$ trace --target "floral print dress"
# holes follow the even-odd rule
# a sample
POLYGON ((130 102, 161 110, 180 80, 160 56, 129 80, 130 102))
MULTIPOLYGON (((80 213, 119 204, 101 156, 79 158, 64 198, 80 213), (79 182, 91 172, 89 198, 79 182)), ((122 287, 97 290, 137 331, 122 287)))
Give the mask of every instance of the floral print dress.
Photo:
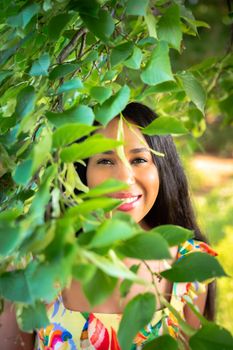
MULTIPOLYGON (((61 296, 60 295, 50 307, 48 311, 49 318, 51 323, 45 328, 37 330, 35 350, 121 350, 117 338, 117 332, 121 319, 121 314, 87 313, 83 313, 66 309, 63 304, 61 296)), ((174 337, 178 337, 179 331, 179 325, 175 316, 166 308, 156 312, 152 321, 143 328, 135 337, 132 345, 131 350, 139 350, 143 348, 143 344, 159 336, 165 331, 174 337)), ((186 300, 192 301, 196 299, 198 295, 204 292, 209 281, 204 282, 182 283, 174 283, 170 303, 180 314, 184 318, 183 311, 186 300)), ((177 259, 194 251, 202 251, 214 255, 218 255, 206 243, 197 241, 191 239, 179 246, 177 259)))

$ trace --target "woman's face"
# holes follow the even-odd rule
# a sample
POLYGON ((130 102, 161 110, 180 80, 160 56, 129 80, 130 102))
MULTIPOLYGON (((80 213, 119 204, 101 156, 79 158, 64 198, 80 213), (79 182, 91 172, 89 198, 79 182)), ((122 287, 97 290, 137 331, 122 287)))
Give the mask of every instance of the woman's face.
MULTIPOLYGON (((110 197, 122 199, 122 203, 118 208, 118 210, 126 212, 132 216, 137 223, 143 224, 143 219, 155 203, 159 189, 159 178, 158 171, 154 163, 148 146, 144 137, 139 129, 134 126, 133 127, 134 132, 131 131, 126 122, 123 122, 125 144, 124 149, 125 155, 128 161, 128 166, 120 159, 116 151, 117 150, 110 151, 95 155, 89 159, 87 167, 87 185, 91 188, 96 186, 108 179, 113 178, 124 182, 128 184, 128 189, 111 194, 110 197), (144 140, 145 144, 140 141, 140 138, 144 140)), ((108 138, 117 139, 117 134, 119 119, 116 117, 104 128, 97 132, 108 138)))

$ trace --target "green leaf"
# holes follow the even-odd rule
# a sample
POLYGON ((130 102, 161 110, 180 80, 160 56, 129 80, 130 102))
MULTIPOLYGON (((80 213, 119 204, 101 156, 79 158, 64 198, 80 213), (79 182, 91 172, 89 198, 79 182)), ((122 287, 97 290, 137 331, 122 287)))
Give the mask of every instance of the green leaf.
POLYGON ((97 127, 76 123, 67 124, 63 125, 56 130, 53 134, 53 147, 57 148, 65 146, 89 134, 94 131, 97 127))
POLYGON ((83 85, 80 79, 76 78, 77 79, 73 79, 65 82, 58 88, 57 93, 58 94, 59 94, 72 90, 74 90, 78 89, 83 88, 83 85))
POLYGON ((105 40, 110 37, 114 30, 115 26, 114 21, 112 17, 108 11, 101 9, 100 8, 97 18, 87 15, 81 14, 81 17, 84 23, 89 30, 96 36, 103 40, 105 40))
POLYGON ((0 85, 5 79, 6 78, 10 76, 13 75, 13 71, 7 70, 3 70, 5 71, 0 71, 0 85))
POLYGON ((80 14, 87 15, 94 18, 98 18, 98 15, 100 7, 97 1, 95 0, 88 0, 84 1, 82 0, 78 0, 76 1, 75 2, 75 7, 78 11, 80 14))
POLYGON ((98 58, 98 51, 96 50, 91 51, 84 59, 83 59, 81 63, 83 64, 86 63, 96 61, 98 58))
POLYGON ((91 251, 82 251, 82 255, 90 262, 96 266, 108 275, 112 276, 112 277, 128 279, 141 284, 147 284, 147 282, 138 277, 138 276, 128 269, 124 263, 117 257, 115 253, 111 250, 108 257, 102 256, 95 253, 91 251))
POLYGON ((215 350, 229 350, 233 349, 233 338, 229 331, 213 323, 208 323, 210 324, 205 325, 200 329, 190 338, 189 343, 192 350, 204 350, 208 349, 215 350))
POLYGON ((105 125, 109 122, 123 110, 126 106, 129 100, 130 96, 130 91, 129 86, 125 85, 113 96, 104 102, 102 106, 98 107, 96 110, 96 120, 105 125))
POLYGON ((34 88, 31 86, 27 86, 20 91, 17 97, 17 102, 15 112, 17 118, 22 119, 26 117, 28 115, 34 110, 36 98, 36 94, 34 88))
POLYGON ((190 99, 203 114, 204 114, 204 109, 206 102, 206 92, 199 81, 194 77, 192 73, 188 72, 179 75, 182 81, 184 89, 186 94, 190 99))
POLYGON ((35 3, 33 4, 28 6, 23 9, 20 13, 15 16, 12 16, 8 18, 7 23, 12 27, 19 27, 24 29, 33 17, 38 13, 40 9, 40 5, 35 3))
MULTIPOLYGON (((55 287, 55 281, 61 281, 63 276, 61 276, 62 267, 65 267, 63 272, 65 276, 66 273, 65 266, 61 264, 61 260, 56 260, 48 263, 44 263, 40 264, 35 268, 30 266, 27 269, 29 284, 32 295, 35 300, 41 299, 47 301, 45 302, 50 302, 54 301, 55 297, 56 297, 59 291, 58 287, 55 287), (42 285, 45 287, 41 288, 41 286, 42 285)), ((69 261, 67 258, 66 264, 69 265, 69 261)), ((64 259, 65 261, 65 256, 64 259)))
POLYGON ((23 270, 18 270, 16 271, 6 272, 1 275, 0 280, 0 295, 9 300, 19 302, 27 303, 31 303, 32 299, 28 290, 28 285, 25 276, 25 271, 23 270))
POLYGON ((129 302, 125 308, 123 316, 119 326, 118 335, 119 342, 122 350, 127 350, 131 348, 133 340, 137 333, 141 330, 152 320, 155 310, 156 305, 155 300, 155 295, 151 293, 146 293, 144 294, 140 294, 135 297, 129 302))
POLYGON ((87 186, 83 184, 73 163, 70 163, 66 164, 67 169, 66 176, 66 191, 69 195, 73 193, 74 189, 76 189, 83 192, 88 192, 88 190, 89 190, 87 186))
MULTIPOLYGON (((100 223, 96 220, 96 215, 99 215, 100 210, 101 210, 103 214, 103 211, 100 209, 85 216, 86 219, 89 220, 93 220, 90 222, 85 222, 83 225, 83 232, 86 232, 83 234, 79 235, 78 240, 78 244, 83 247, 86 248, 94 235, 96 227, 98 227, 100 223)), ((106 253, 106 250, 105 251, 106 253)))
POLYGON ((217 259, 210 255, 202 252, 191 252, 183 256, 172 265, 172 268, 161 273, 162 276, 169 280, 173 282, 188 282, 199 281, 201 282, 211 278, 216 277, 227 276, 221 265, 219 263, 217 259), (190 270, 190 266, 192 267, 190 270))
POLYGON ((79 144, 74 144, 66 148, 61 151, 60 157, 63 162, 74 162, 83 159, 89 158, 89 157, 99 153, 114 149, 115 148, 121 143, 113 139, 107 138, 106 139, 103 135, 97 134, 96 134, 79 144))
POLYGON ((49 131, 44 129, 41 134, 41 136, 38 142, 34 146, 31 153, 32 161, 33 161, 32 166, 32 172, 33 174, 37 171, 40 166, 48 160, 52 144, 52 137, 49 131))
MULTIPOLYGON (((143 48, 149 46, 151 46, 157 44, 157 41, 155 37, 153 37, 149 36, 139 40, 137 43, 138 46, 143 48)), ((150 53, 151 55, 151 52, 150 53)))
POLYGON ((121 63, 127 59, 132 53, 134 46, 133 42, 125 42, 113 48, 111 52, 110 58, 110 62, 112 66, 113 67, 121 63))
POLYGON ((152 232, 157 232, 168 242, 169 246, 175 246, 190 239, 194 237, 194 235, 193 231, 187 229, 179 226, 173 225, 160 225, 162 226, 158 226, 152 230, 154 231, 152 232))
POLYGON ((102 196, 107 194, 123 190, 124 189, 128 188, 128 185, 125 183, 111 178, 107 180, 91 189, 86 193, 80 195, 79 198, 90 198, 102 196))
POLYGON ((87 200, 74 207, 70 208, 66 211, 66 217, 72 217, 74 218, 78 215, 85 215, 90 213, 101 208, 106 211, 109 211, 113 209, 118 205, 120 204, 120 201, 112 198, 109 198, 105 197, 107 198, 98 198, 87 200))
POLYGON ((108 70, 108 71, 104 73, 105 74, 101 77, 101 81, 112 81, 117 76, 118 72, 117 70, 108 70))
POLYGON ((0 51, 0 64, 2 65, 6 63, 8 59, 16 53, 19 48, 20 48, 28 42, 33 36, 33 32, 32 31, 30 32, 20 40, 16 42, 16 44, 7 49, 3 50, 0 51))
POLYGON ((43 10, 47 12, 48 11, 51 9, 52 9, 52 2, 51 1, 53 0, 44 0, 43 6, 43 10))
MULTIPOLYGON (((21 252, 23 253, 24 251, 28 252, 29 250, 32 254, 36 254, 42 252, 53 240, 55 236, 55 232, 56 228, 55 222, 46 222, 48 223, 37 226, 33 232, 23 243, 20 248, 21 252)), ((40 207, 41 216, 45 215, 44 214, 44 207, 42 207, 41 209, 40 207)), ((32 223, 34 224, 36 222, 35 221, 32 223)), ((32 225, 31 223, 30 227, 30 229, 32 225)), ((29 220, 31 220, 30 217, 29 220)))
POLYGON ((0 221, 0 243, 1 241, 0 248, 0 257, 6 257, 12 254, 14 251, 19 245, 24 237, 23 233, 22 228, 19 224, 17 225, 12 222, 13 223, 6 223, 4 220, 0 221))
POLYGON ((181 90, 174 81, 169 81, 157 85, 155 86, 151 86, 143 90, 136 98, 137 101, 142 101, 148 96, 153 95, 157 93, 172 92, 180 91, 181 90))
POLYGON ((151 85, 156 85, 166 81, 170 81, 174 80, 173 75, 171 69, 168 44, 164 41, 159 41, 156 47, 153 51, 151 57, 144 70, 142 71, 141 76, 142 81, 146 84, 151 85))
POLYGON ((59 113, 51 112, 47 111, 46 116, 51 123, 57 127, 64 126, 62 125, 73 123, 78 123, 87 125, 91 125, 93 123, 94 119, 94 114, 91 108, 87 106, 83 105, 78 105, 64 111, 65 112, 59 113))
POLYGON ((73 16, 73 14, 63 13, 61 13, 51 19, 48 25, 48 38, 54 41, 58 40, 60 38, 61 34, 64 30, 72 18, 73 16))
MULTIPOLYGON (((121 284, 120 285, 120 290, 121 298, 125 298, 129 292, 131 287, 133 284, 133 282, 128 280, 123 280, 121 284)), ((130 272, 131 271, 136 274, 137 274, 138 270, 140 266, 140 264, 136 265, 132 265, 130 268, 130 272)))
POLYGON ((57 263, 49 264, 39 264, 35 261, 31 261, 25 270, 18 270, 2 273, 0 280, 0 295, 9 300, 24 303, 33 303, 40 298, 46 300, 46 302, 53 301, 57 294, 57 290, 54 287, 54 281, 59 278, 60 274, 60 270, 61 266, 57 263), (43 288, 40 286, 43 285, 43 288))
POLYGON ((184 126, 182 122, 176 118, 172 117, 160 117, 155 119, 155 120, 142 130, 142 133, 148 135, 158 135, 177 134, 184 134, 188 132, 188 131, 184 126))
POLYGON ((72 276, 76 279, 84 283, 85 283, 89 282, 94 275, 97 269, 96 268, 93 264, 85 264, 78 262, 78 264, 72 267, 72 276))
POLYGON ((79 66, 79 64, 64 63, 64 64, 56 66, 50 73, 49 75, 49 79, 52 80, 58 79, 62 78, 68 74, 69 74, 75 71, 79 66))
POLYGON ((131 57, 124 62, 124 65, 129 68, 137 70, 138 69, 140 69, 140 67, 142 59, 142 54, 141 50, 137 47, 135 47, 133 53, 131 57))
POLYGON ((3 145, 5 140, 0 138, 0 178, 5 174, 8 172, 13 170, 15 166, 15 162, 13 161, 13 157, 10 156, 3 145))
POLYGON ((28 158, 17 165, 13 174, 13 177, 16 183, 24 185, 26 185, 41 165, 45 163, 48 160, 50 151, 52 144, 52 139, 50 133, 45 131, 42 135, 42 136, 38 143, 34 145, 30 154, 28 158))
POLYGON ((108 87, 95 86, 91 88, 90 92, 91 96, 101 104, 107 100, 112 94, 112 89, 108 87))
POLYGON ((23 161, 17 165, 13 173, 13 177, 14 181, 18 184, 25 185, 27 184, 32 175, 32 166, 33 162, 31 158, 23 161))
POLYGON ((50 63, 50 58, 48 53, 46 53, 42 55, 38 60, 34 62, 29 72, 30 75, 35 76, 47 76, 48 74, 48 70, 50 63))
POLYGON ((145 16, 145 22, 147 26, 149 34, 149 36, 153 38, 158 39, 157 35, 156 26, 156 16, 155 16, 151 13, 147 13, 145 16))
POLYGON ((126 9, 125 11, 127 15, 144 16, 146 15, 147 8, 148 6, 149 0, 136 0, 138 1, 132 0, 128 0, 127 2, 126 9))
POLYGON ((179 6, 175 4, 171 5, 173 6, 168 7, 166 11, 160 19, 158 23, 158 27, 157 31, 159 39, 159 40, 163 40, 167 42, 174 48, 180 51, 180 47, 182 38, 182 34, 180 18, 180 13, 179 6))
POLYGON ((6 131, 9 131, 9 129, 15 126, 17 122, 15 114, 13 114, 13 116, 5 118, 0 118, 0 130, 1 134, 6 133, 6 131))
POLYGON ((22 208, 14 207, 15 208, 11 208, 7 210, 5 210, 0 212, 0 220, 1 224, 6 223, 6 224, 10 223, 14 220, 20 215, 22 214, 22 208))
POLYGON ((50 322, 48 318, 46 310, 46 306, 44 303, 40 302, 36 302, 34 306, 28 305, 18 305, 16 311, 17 321, 19 325, 21 330, 25 332, 29 332, 35 329, 47 328, 45 327, 50 324, 50 322))
POLYGON ((143 348, 143 350, 156 350, 154 349, 178 350, 178 344, 174 338, 167 334, 160 336, 145 344, 143 348))
POLYGON ((125 240, 130 238, 134 236, 135 232, 131 226, 127 223, 113 218, 112 220, 107 220, 102 224, 99 226, 92 240, 89 245, 92 248, 104 247, 109 246, 113 247, 112 246, 121 240, 125 240))
POLYGON ((170 258, 169 247, 167 241, 156 232, 144 232, 138 234, 134 237, 129 239, 125 242, 120 244, 117 248, 118 251, 125 256, 139 259, 148 260, 156 260, 170 258))
POLYGON ((109 276, 102 272, 102 271, 98 269, 93 277, 93 278, 83 285, 83 289, 87 298, 91 305, 92 306, 99 304, 100 304, 105 301, 107 297, 111 295, 115 287, 116 287, 117 279, 109 276))
POLYGON ((40 224, 44 222, 44 212, 45 208, 49 201, 50 197, 50 187, 51 183, 55 176, 57 171, 57 167, 55 165, 51 165, 51 166, 47 168, 42 178, 40 187, 35 196, 30 207, 28 215, 33 219, 33 223, 37 223, 40 224))

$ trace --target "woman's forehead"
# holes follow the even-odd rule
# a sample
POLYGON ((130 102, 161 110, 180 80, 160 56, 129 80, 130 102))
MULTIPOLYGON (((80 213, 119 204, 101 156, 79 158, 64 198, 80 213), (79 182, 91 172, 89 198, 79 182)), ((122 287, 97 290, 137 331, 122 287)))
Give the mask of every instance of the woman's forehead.
MULTIPOLYGON (((135 124, 135 123, 128 119, 127 120, 123 120, 123 136, 126 143, 134 143, 136 147, 136 145, 141 145, 146 143, 146 141, 143 135, 139 129, 135 124)), ((97 133, 100 133, 106 137, 110 138, 117 139, 118 132, 120 125, 119 123, 120 119, 119 117, 115 117, 114 119, 109 122, 106 126, 98 130, 97 133)))

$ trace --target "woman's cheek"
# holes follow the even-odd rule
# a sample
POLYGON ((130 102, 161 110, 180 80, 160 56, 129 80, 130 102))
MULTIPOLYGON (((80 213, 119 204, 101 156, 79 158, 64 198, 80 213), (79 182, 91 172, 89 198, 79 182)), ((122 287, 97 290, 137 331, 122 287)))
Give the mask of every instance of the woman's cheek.
POLYGON ((96 186, 100 184, 112 176, 111 175, 109 172, 109 170, 101 168, 98 166, 90 166, 87 170, 87 186, 91 188, 96 186))

